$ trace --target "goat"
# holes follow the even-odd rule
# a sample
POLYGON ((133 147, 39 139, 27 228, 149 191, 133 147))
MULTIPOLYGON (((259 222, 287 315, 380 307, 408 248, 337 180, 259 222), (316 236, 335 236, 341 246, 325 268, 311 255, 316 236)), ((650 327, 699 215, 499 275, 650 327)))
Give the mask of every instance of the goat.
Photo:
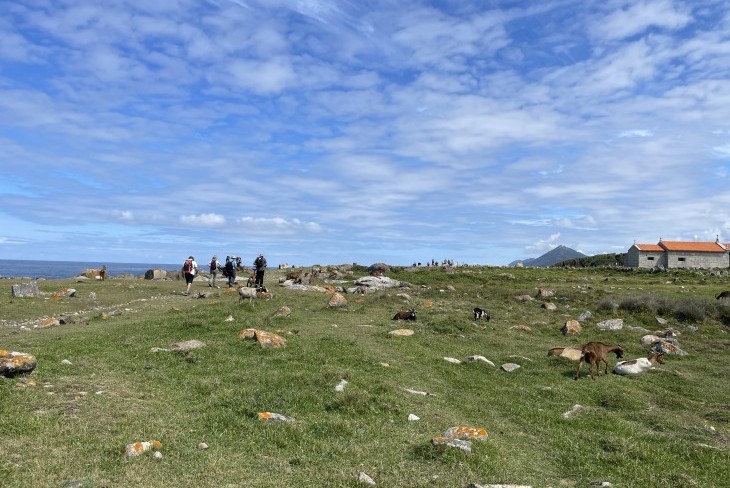
POLYGON ((646 358, 639 358, 634 360, 618 362, 614 368, 613 373, 620 375, 637 374, 650 370, 657 363, 664 364, 664 355, 661 353, 652 353, 646 358))
POLYGON ((104 281, 106 279, 107 273, 107 269, 106 265, 103 265, 99 272, 100 280, 104 281))
POLYGON ((621 346, 608 344, 599 342, 590 342, 583 345, 581 349, 581 355, 576 373, 574 379, 578 380, 581 368, 584 362, 588 364, 590 377, 595 380, 593 373, 593 368, 595 365, 597 374, 600 374, 600 362, 605 363, 605 369, 604 374, 608 374, 608 363, 606 357, 607 353, 614 352, 618 360, 623 357, 623 349, 621 346))
POLYGON ((286 273, 286 280, 291 280, 296 282, 296 281, 301 279, 302 274, 302 270, 300 268, 298 271, 294 271, 286 273))
POLYGON ((730 290, 726 290, 721 292, 714 298, 719 299, 726 299, 730 298, 730 290))
POLYGON ((481 308, 477 307, 476 306, 473 310, 474 320, 478 320, 484 318, 488 321, 490 321, 490 317, 489 313, 485 310, 481 308))
POLYGON ((245 286, 241 286, 238 288, 239 300, 239 305, 244 299, 248 298, 250 304, 252 303, 254 298, 270 298, 270 295, 265 287, 252 288, 245 286))
POLYGON ((250 276, 249 276, 248 280, 247 278, 246 287, 247 287, 251 288, 255 286, 255 274, 250 276))
POLYGON ((408 310, 402 310, 396 313, 392 320, 416 320, 416 313, 415 309, 412 308, 408 310))

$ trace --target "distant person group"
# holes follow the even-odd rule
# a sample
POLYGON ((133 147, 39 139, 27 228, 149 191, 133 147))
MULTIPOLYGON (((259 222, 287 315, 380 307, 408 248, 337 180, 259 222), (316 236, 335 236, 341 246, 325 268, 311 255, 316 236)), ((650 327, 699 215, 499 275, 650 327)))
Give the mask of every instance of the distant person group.
MULTIPOLYGON (((238 256, 227 256, 224 264, 222 266, 215 253, 208 264, 210 274, 209 287, 221 288, 217 283, 217 280, 219 271, 227 280, 227 288, 232 289, 236 281, 236 272, 244 269, 242 263, 242 258, 238 256)), ((185 295, 189 295, 195 277, 199 272, 199 268, 195 259, 191 254, 184 262, 182 269, 186 283, 185 295)), ((263 287, 264 274, 267 267, 267 260, 261 252, 253 262, 254 276, 254 282, 256 287, 263 287)))

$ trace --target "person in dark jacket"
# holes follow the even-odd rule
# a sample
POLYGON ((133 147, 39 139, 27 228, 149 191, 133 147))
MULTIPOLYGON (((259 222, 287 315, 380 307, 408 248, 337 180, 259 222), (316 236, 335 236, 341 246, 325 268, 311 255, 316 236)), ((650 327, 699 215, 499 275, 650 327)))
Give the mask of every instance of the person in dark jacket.
POLYGON ((255 277, 255 287, 262 287, 264 286, 263 282, 265 270, 267 266, 267 262, 263 254, 259 254, 259 255, 255 260, 253 264, 256 272, 255 277))
POLYGON ((235 283, 236 277, 236 268, 234 262, 229 255, 226 258, 226 262, 224 267, 225 271, 225 275, 227 276, 228 282, 228 288, 233 288, 233 284, 235 283))

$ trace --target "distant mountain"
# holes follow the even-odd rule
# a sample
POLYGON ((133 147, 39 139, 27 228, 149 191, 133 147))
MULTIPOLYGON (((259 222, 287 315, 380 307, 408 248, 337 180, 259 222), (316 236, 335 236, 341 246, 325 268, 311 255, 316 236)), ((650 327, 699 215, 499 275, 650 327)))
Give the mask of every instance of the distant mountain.
POLYGON ((614 266, 623 266, 625 258, 625 254, 608 253, 610 254, 602 254, 578 258, 572 258, 568 260, 559 262, 552 265, 554 267, 577 267, 584 268, 614 266))
POLYGON ((523 260, 515 261, 509 264, 512 266, 516 265, 521 262, 524 266, 539 267, 548 267, 556 263, 573 259, 584 258, 586 255, 565 246, 560 245, 537 258, 531 258, 523 260))

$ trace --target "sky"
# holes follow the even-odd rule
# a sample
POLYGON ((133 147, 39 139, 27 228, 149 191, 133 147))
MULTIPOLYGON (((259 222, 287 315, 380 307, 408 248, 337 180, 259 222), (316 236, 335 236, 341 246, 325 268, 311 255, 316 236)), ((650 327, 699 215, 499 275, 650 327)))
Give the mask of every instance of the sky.
POLYGON ((357 0, 0 0, 0 258, 114 262, 181 263, 189 254, 206 263, 212 254, 242 256, 245 264, 264 252, 270 266, 382 262, 399 265, 450 259, 458 263, 497 265, 538 256, 561 244, 589 255, 626 252, 635 241, 730 239, 730 4, 726 1, 628 0, 468 1, 357 0))

